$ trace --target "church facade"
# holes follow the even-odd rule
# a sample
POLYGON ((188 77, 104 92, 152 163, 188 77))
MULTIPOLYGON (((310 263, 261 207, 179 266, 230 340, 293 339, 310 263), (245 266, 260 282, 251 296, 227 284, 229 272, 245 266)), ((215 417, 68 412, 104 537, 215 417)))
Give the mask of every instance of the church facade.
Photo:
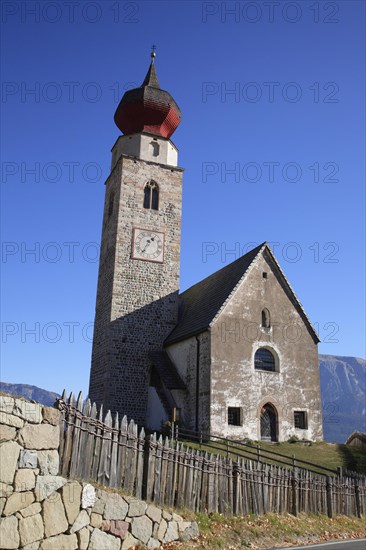
POLYGON ((178 151, 170 138, 180 122, 181 112, 171 95, 159 86, 152 53, 152 61, 142 86, 125 93, 116 111, 115 122, 123 133, 113 147, 111 172, 106 185, 89 395, 95 402, 153 429, 160 429, 164 422, 173 418, 191 430, 240 439, 246 438, 280 441, 295 435, 301 439, 322 440, 321 404, 317 346, 319 340, 301 305, 267 244, 261 245, 179 295, 180 239, 183 169, 178 166, 178 151))

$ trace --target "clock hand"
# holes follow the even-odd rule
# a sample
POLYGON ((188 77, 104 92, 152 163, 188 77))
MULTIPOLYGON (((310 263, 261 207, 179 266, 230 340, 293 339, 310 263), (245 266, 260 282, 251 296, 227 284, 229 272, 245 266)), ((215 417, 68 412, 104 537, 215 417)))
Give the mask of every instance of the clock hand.
POLYGON ((145 246, 142 250, 142 252, 145 252, 146 248, 149 246, 151 241, 149 240, 147 240, 147 242, 145 246))

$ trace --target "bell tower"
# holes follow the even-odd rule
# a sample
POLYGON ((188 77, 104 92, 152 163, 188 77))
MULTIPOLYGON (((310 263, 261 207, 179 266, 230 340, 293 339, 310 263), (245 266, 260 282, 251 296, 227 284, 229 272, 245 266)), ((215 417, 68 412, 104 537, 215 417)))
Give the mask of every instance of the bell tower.
POLYGON ((177 323, 178 313, 182 187, 182 168, 178 168, 178 150, 169 139, 181 121, 181 111, 170 94, 160 88, 155 68, 155 51, 152 51, 150 67, 141 86, 126 92, 119 103, 114 118, 116 124, 123 134, 117 140, 112 150, 111 172, 106 182, 106 186, 96 306, 89 394, 90 399, 114 412, 124 414, 140 423, 145 422, 152 353, 162 350, 164 341, 177 323))

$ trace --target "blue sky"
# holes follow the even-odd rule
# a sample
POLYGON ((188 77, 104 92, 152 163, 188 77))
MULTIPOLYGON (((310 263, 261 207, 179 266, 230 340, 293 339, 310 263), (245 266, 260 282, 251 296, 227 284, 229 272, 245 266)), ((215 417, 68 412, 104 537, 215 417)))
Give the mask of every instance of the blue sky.
POLYGON ((109 175, 110 150, 119 133, 113 121, 113 113, 125 89, 140 85, 148 68, 151 44, 157 44, 156 66, 161 87, 170 91, 183 112, 182 122, 172 138, 180 151, 179 164, 185 168, 184 179, 181 272, 181 289, 187 288, 261 242, 268 241, 303 306, 320 334, 320 353, 365 356, 364 236, 365 174, 364 93, 365 5, 362 1, 228 2, 104 2, 2 2, 2 151, 2 381, 34 384, 58 392, 63 389, 87 392, 89 373, 105 178, 109 175))

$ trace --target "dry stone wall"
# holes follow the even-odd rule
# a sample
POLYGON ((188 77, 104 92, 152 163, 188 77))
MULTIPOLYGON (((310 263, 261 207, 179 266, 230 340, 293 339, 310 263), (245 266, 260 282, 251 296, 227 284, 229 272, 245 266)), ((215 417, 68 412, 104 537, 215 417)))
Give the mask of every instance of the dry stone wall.
POLYGON ((180 516, 135 498, 96 488, 91 484, 67 479, 59 475, 59 444, 60 422, 59 412, 55 409, 8 396, 0 396, 0 549, 49 550, 110 550, 126 550, 142 544, 151 549, 160 548, 163 543, 178 540, 186 541, 198 534, 197 523, 187 522, 180 516))

